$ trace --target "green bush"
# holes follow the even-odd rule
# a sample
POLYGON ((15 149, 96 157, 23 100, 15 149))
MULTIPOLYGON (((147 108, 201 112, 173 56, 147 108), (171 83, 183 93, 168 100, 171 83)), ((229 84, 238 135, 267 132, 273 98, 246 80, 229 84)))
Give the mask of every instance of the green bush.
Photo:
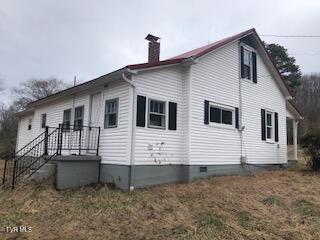
POLYGON ((302 147, 303 147, 305 154, 309 157, 308 160, 308 165, 312 170, 316 171, 320 171, 320 129, 311 129, 301 138, 300 142, 302 147))

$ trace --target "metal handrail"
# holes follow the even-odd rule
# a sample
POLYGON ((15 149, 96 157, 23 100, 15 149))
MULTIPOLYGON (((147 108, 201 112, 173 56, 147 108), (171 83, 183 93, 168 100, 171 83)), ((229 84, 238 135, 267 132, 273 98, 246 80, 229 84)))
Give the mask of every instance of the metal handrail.
POLYGON ((65 129, 65 125, 60 124, 57 128, 47 126, 44 132, 39 135, 15 153, 15 158, 11 160, 6 160, 3 175, 3 184, 11 181, 11 186, 13 189, 18 180, 22 176, 30 177, 33 173, 39 169, 55 155, 61 155, 63 150, 78 150, 78 154, 81 155, 85 151, 95 151, 97 156, 99 152, 99 147, 101 127, 87 126, 67 125, 68 129, 65 129), (70 143, 74 143, 74 141, 78 142, 76 146, 71 146, 70 143), (53 129, 50 133, 49 129, 53 129), (26 172, 30 170, 30 173, 26 172))

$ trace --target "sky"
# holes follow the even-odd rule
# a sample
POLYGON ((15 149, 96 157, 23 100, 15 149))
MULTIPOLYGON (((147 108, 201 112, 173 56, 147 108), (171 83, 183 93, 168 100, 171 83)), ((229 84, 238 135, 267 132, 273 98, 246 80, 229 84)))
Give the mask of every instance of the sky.
MULTIPOLYGON (((10 103, 13 98, 11 89, 18 86, 21 82, 34 78, 48 78, 53 77, 61 79, 72 85, 74 76, 77 76, 77 83, 81 83, 105 74, 129 64, 147 62, 147 41, 143 39, 149 33, 161 37, 161 47, 160 60, 165 59, 254 27, 259 34, 294 35, 320 35, 320 0, 270 0, 266 1, 250 0, 234 1, 226 0, 222 1, 208 0, 120 0, 114 1, 98 0, 0 0, 0 79, 6 89, 0 96, 0 102, 10 103)), ((291 55, 295 57, 303 73, 320 72, 320 38, 286 38, 260 37, 268 43, 278 43, 286 47, 291 55)))

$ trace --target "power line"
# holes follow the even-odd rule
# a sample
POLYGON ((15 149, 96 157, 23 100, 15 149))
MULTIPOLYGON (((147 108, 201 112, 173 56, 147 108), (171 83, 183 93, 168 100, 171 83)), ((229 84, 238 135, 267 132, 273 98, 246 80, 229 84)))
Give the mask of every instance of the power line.
POLYGON ((320 38, 320 35, 283 35, 267 34, 259 34, 260 36, 267 37, 272 37, 287 38, 320 38))
POLYGON ((300 56, 298 55, 307 56, 319 56, 320 54, 320 53, 290 53, 288 54, 293 55, 300 56))

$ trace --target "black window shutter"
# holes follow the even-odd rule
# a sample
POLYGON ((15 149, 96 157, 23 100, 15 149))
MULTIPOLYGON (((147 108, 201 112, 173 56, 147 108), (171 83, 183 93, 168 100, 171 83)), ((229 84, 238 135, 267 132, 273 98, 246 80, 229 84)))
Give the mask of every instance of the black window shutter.
POLYGON ((237 108, 235 108, 235 126, 238 130, 239 128, 239 109, 237 108))
POLYGON ((169 102, 169 130, 176 130, 177 128, 177 103, 169 102))
POLYGON ((242 46, 240 47, 241 59, 241 64, 240 62, 241 70, 241 78, 244 78, 245 77, 244 70, 244 50, 242 46))
POLYGON ((204 124, 209 124, 209 101, 205 100, 204 103, 204 124))
POLYGON ((266 140, 266 129, 265 114, 265 110, 263 109, 261 109, 261 134, 262 140, 266 140))
POLYGON ((252 59, 253 73, 252 71, 253 75, 253 82, 256 83, 257 83, 257 70, 256 57, 256 53, 254 52, 252 52, 252 59))
POLYGON ((145 127, 145 120, 146 104, 146 97, 138 95, 137 98, 137 113, 136 126, 143 127, 145 127))
POLYGON ((279 137, 278 124, 278 113, 276 112, 274 113, 275 121, 275 142, 278 142, 279 141, 279 137))

